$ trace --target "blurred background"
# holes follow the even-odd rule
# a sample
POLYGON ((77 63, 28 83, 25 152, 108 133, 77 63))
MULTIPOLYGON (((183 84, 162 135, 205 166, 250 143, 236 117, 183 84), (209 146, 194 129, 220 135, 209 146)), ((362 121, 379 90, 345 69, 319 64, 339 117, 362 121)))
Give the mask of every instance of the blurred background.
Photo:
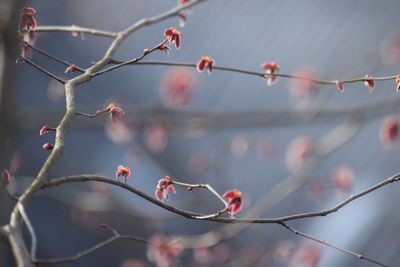
MULTIPOLYGON (((97 174, 114 177, 117 165, 129 166, 132 171, 129 184, 153 196, 158 179, 168 175, 178 181, 189 183, 209 183, 221 194, 236 187, 244 193, 244 206, 238 217, 276 217, 331 208, 353 194, 364 190, 397 173, 399 169, 400 151, 395 139, 387 137, 387 123, 397 120, 400 104, 394 80, 377 82, 372 91, 362 83, 345 84, 344 93, 332 85, 320 85, 282 78, 270 87, 260 77, 215 70, 210 76, 190 68, 150 65, 133 65, 106 73, 76 88, 77 111, 93 113, 113 102, 126 111, 122 123, 112 124, 107 114, 94 118, 76 117, 67 135, 65 153, 52 171, 51 178, 81 174, 97 174)), ((280 73, 330 80, 397 75, 400 63, 399 1, 354 0, 318 1, 209 0, 188 11, 186 25, 179 28, 179 18, 173 18, 139 30, 126 40, 115 55, 116 60, 129 60, 161 42, 165 28, 174 26, 183 33, 180 50, 172 48, 169 54, 156 51, 145 60, 195 63, 203 56, 212 56, 218 65, 262 72, 261 64, 275 61, 280 64, 280 73)), ((191 239, 207 248, 184 251, 180 257, 183 266, 374 266, 368 262, 304 239, 277 225, 223 225, 216 223, 186 220, 121 189, 94 182, 64 185, 43 191, 26 209, 38 236, 38 258, 49 258, 73 255, 109 237, 111 233, 99 226, 103 221, 121 233, 147 238, 157 233, 191 239)), ((63 86, 26 64, 15 64, 17 48, 15 44, 19 6, 13 1, 4 1, 3 6, 1 59, 0 168, 9 170, 12 176, 8 191, 19 195, 38 172, 49 153, 41 148, 44 143, 54 143, 54 133, 38 136, 42 125, 57 126, 65 110, 63 86)), ((398 184, 392 184, 363 197, 329 216, 293 221, 289 225, 340 247, 349 249, 390 266, 399 266, 397 234, 400 222, 396 207, 400 197, 398 184)), ((76 25, 110 31, 122 30, 142 18, 153 16, 177 5, 175 0, 124 1, 86 0, 31 1, 22 4, 36 8, 38 25, 76 25)), ((86 69, 102 57, 111 40, 103 37, 56 32, 38 32, 35 46, 86 69)), ((132 241, 117 241, 101 250, 72 263, 57 264, 52 266, 117 266, 124 267, 155 266, 146 258, 146 245, 132 241)), ((168 203, 182 209, 210 214, 221 208, 221 203, 204 190, 187 191, 179 187, 168 203)), ((65 67, 33 51, 31 61, 66 79, 78 74, 64 74, 65 67)), ((0 223, 7 223, 14 202, 2 195, 0 205, 0 223)), ((0 266, 14 266, 13 254, 4 244, 0 244, 0 266)))

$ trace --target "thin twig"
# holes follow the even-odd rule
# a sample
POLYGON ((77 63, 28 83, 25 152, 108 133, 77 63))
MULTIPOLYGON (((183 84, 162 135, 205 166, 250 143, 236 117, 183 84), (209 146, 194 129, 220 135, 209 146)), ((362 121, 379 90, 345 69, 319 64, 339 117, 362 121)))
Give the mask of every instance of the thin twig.
POLYGON ((11 200, 18 201, 18 197, 15 196, 11 194, 8 190, 6 185, 3 184, 1 185, 0 186, 5 193, 7 197, 11 199, 11 200))
POLYGON ((295 229, 284 222, 283 221, 279 223, 279 224, 297 235, 299 235, 310 240, 314 241, 327 246, 355 257, 359 259, 363 259, 373 263, 381 266, 385 267, 388 266, 384 264, 360 254, 354 252, 350 250, 338 247, 327 242, 323 240, 318 239, 308 234, 306 234, 295 229))
MULTIPOLYGON (((49 53, 33 45, 28 43, 29 42, 23 42, 23 43, 31 48, 36 51, 43 55, 56 61, 66 66, 71 66, 72 64, 49 53)), ((85 70, 77 66, 76 69, 77 70, 83 73, 84 71, 85 70)))
POLYGON ((31 236, 31 251, 30 249, 31 259, 33 260, 37 259, 36 258, 37 240, 35 232, 33 227, 26 213, 23 205, 19 202, 17 203, 17 207, 28 229, 31 236))
POLYGON ((227 202, 213 187, 208 184, 190 184, 176 181, 172 180, 172 184, 173 184, 185 187, 189 190, 196 188, 204 188, 211 192, 213 194, 223 203, 225 207, 228 207, 228 203, 227 202))
POLYGON ((91 114, 80 112, 76 112, 76 115, 85 116, 85 117, 94 118, 101 114, 105 113, 106 111, 107 113, 107 109, 103 109, 105 110, 97 110, 95 114, 91 114))
POLYGON ((27 58, 22 56, 18 56, 21 58, 27 63, 40 71, 45 74, 63 84, 67 83, 66 82, 66 81, 55 75, 44 69, 33 62, 27 58))
MULTIPOLYGON (((226 71, 239 73, 261 77, 266 79, 272 77, 280 77, 294 79, 304 80, 312 82, 316 84, 323 84, 336 85, 338 81, 344 84, 349 83, 360 82, 364 82, 370 80, 378 81, 393 80, 397 79, 397 75, 389 76, 378 77, 374 77, 366 79, 365 77, 345 80, 324 80, 314 79, 309 77, 278 73, 274 74, 268 74, 264 72, 256 72, 242 69, 234 68, 219 66, 213 66, 213 69, 226 71)), ((188 63, 173 62, 159 61, 142 61, 138 62, 120 61, 114 59, 109 62, 114 63, 128 65, 154 65, 175 66, 196 68, 198 64, 188 63)))
POLYGON ((138 57, 128 61, 117 64, 101 71, 92 74, 92 76, 96 76, 113 70, 124 66, 127 65, 133 64, 140 61, 141 60, 146 56, 150 54, 154 51, 157 50, 168 41, 167 40, 166 38, 164 41, 150 49, 145 49, 142 54, 138 57))
POLYGON ((141 242, 147 244, 149 243, 146 239, 138 237, 127 235, 120 235, 116 230, 112 228, 107 225, 107 229, 111 230, 113 232, 114 236, 104 241, 97 244, 92 247, 87 249, 72 256, 58 258, 48 259, 37 259, 33 262, 40 264, 52 264, 66 262, 70 262, 75 261, 83 257, 95 252, 108 245, 117 240, 132 240, 141 242))
POLYGON ((38 26, 33 30, 36 32, 70 32, 85 33, 93 35, 101 36, 103 37, 116 38, 117 34, 118 33, 94 29, 90 28, 82 27, 74 25, 70 26, 46 26, 40 25, 42 26, 38 26))

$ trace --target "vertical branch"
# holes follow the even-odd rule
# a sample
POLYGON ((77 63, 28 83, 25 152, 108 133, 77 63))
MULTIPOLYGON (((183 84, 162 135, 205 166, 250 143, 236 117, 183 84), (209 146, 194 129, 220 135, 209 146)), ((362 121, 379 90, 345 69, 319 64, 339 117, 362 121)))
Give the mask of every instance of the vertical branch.
POLYGON ((35 232, 33 227, 26 213, 23 205, 19 202, 18 204, 17 202, 17 207, 22 217, 26 224, 31 236, 31 252, 30 250, 31 255, 31 259, 35 260, 36 256, 37 240, 35 232))

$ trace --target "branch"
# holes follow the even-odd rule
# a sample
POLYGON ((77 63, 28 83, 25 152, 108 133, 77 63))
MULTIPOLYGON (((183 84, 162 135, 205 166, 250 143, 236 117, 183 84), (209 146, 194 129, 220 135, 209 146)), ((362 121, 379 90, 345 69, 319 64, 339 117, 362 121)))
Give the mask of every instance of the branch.
POLYGON ((17 207, 28 229, 31 236, 31 252, 30 250, 31 259, 35 260, 36 256, 37 240, 35 232, 33 227, 26 213, 23 205, 19 202, 17 203, 17 207))
POLYGON ((63 84, 67 83, 65 81, 59 77, 53 74, 48 71, 37 65, 33 62, 27 58, 22 56, 18 56, 21 58, 27 63, 43 73, 54 79, 63 84))
POLYGON ((133 64, 140 61, 142 59, 149 54, 150 54, 156 50, 157 50, 169 40, 165 39, 164 41, 150 49, 145 49, 142 54, 138 57, 128 61, 117 64, 101 71, 92 74, 93 77, 113 70, 127 65, 133 64))
MULTIPOLYGON (((400 180, 400 173, 358 194, 352 196, 348 199, 331 209, 319 212, 315 212, 292 215, 276 218, 236 218, 214 217, 211 215, 205 215, 183 210, 167 204, 129 185, 117 180, 102 176, 94 175, 90 175, 70 176, 58 178, 49 181, 42 186, 42 189, 53 187, 68 183, 79 182, 94 181, 111 184, 125 189, 162 208, 189 219, 198 220, 204 220, 225 223, 255 223, 259 224, 268 223, 276 223, 280 224, 281 222, 307 218, 324 216, 337 211, 347 205, 351 202, 386 185, 400 180)), ((189 184, 182 183, 183 187, 189 184)), ((175 184, 178 183, 174 181, 175 184)))
POLYGON ((92 175, 80 175, 78 176, 71 176, 54 179, 46 183, 42 186, 42 190, 43 189, 56 186, 67 183, 76 182, 96 181, 110 184, 115 185, 122 188, 127 190, 154 204, 181 216, 192 219, 203 220, 198 218, 206 215, 203 214, 195 213, 186 211, 176 208, 161 201, 135 188, 123 182, 106 177, 102 176, 92 175))
MULTIPOLYGON (((365 77, 358 78, 345 80, 325 80, 313 79, 308 77, 286 74, 282 74, 278 73, 274 74, 268 74, 264 72, 257 72, 241 69, 219 66, 213 66, 213 69, 232 72, 240 73, 250 75, 258 76, 266 79, 273 77, 280 77, 292 79, 304 80, 312 82, 316 84, 335 85, 339 82, 341 82, 344 84, 348 83, 363 82, 370 80, 378 81, 393 80, 397 79, 397 75, 389 76, 378 77, 374 77, 366 79, 365 77)), ((186 63, 175 62, 157 61, 147 61, 133 62, 125 61, 111 60, 111 63, 114 63, 128 65, 154 65, 175 66, 196 68, 198 64, 186 63)))
MULTIPOLYGON (((66 66, 69 66, 73 64, 71 63, 70 63, 55 56, 45 51, 40 49, 33 45, 28 43, 29 42, 23 42, 23 44, 24 44, 36 51, 43 55, 48 57, 66 66)), ((85 70, 77 66, 76 69, 77 70, 81 72, 85 72, 83 71, 85 70)))
POLYGON ((228 204, 224 198, 212 187, 208 184, 191 184, 175 181, 173 179, 172 184, 173 184, 185 187, 187 187, 188 190, 191 190, 195 188, 204 188, 211 192, 213 194, 223 203, 225 207, 228 207, 228 204))
POLYGON ((87 249, 72 256, 58 258, 48 259, 38 259, 34 261, 35 263, 40 264, 52 264, 75 261, 83 257, 95 252, 108 245, 117 240, 131 240, 138 241, 144 243, 150 243, 145 239, 133 236, 125 235, 120 235, 116 230, 105 224, 102 224, 102 227, 106 228, 112 232, 114 236, 110 238, 93 246, 93 247, 87 249))
POLYGON ((105 110, 97 110, 95 114, 91 114, 80 112, 76 112, 76 115, 84 116, 85 117, 94 118, 101 114, 106 113, 107 111, 107 109, 103 109, 105 110))
POLYGON ((116 38, 117 34, 117 33, 100 30, 72 25, 70 26, 39 26, 35 27, 34 31, 37 32, 70 32, 87 33, 93 35, 101 36, 103 37, 116 38))
POLYGON ((292 232, 303 237, 327 246, 350 255, 362 260, 363 259, 378 265, 386 267, 386 265, 367 257, 347 249, 341 248, 333 245, 323 240, 318 239, 310 235, 298 231, 284 222, 279 223, 287 229, 292 232))
POLYGON ((305 213, 283 217, 282 216, 282 221, 286 221, 299 219, 306 218, 321 216, 325 216, 334 212, 336 212, 353 201, 378 189, 386 185, 396 182, 400 180, 400 173, 397 174, 361 192, 357 194, 352 195, 348 198, 333 208, 318 212, 305 213))
POLYGON ((221 195, 212 187, 208 184, 189 184, 176 181, 172 181, 172 185, 173 184, 181 186, 186 187, 189 192, 195 188, 204 188, 211 192, 213 194, 223 203, 225 207, 222 209, 213 214, 201 216, 197 216, 197 219, 201 220, 218 217, 227 211, 229 205, 221 195))

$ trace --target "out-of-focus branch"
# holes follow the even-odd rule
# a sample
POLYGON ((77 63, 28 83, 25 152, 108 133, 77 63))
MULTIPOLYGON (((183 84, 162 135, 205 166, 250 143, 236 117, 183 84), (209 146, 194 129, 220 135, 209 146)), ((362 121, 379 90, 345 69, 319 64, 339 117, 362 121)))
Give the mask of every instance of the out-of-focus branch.
MULTIPOLYGON (((45 56, 66 66, 69 66, 73 64, 71 63, 70 63, 51 54, 33 45, 28 43, 29 42, 22 42, 26 45, 32 49, 45 56)), ((81 71, 79 72, 84 72, 84 69, 80 68, 81 67, 76 66, 76 70, 81 71)))
POLYGON ((292 232, 305 238, 332 248, 363 260, 363 259, 375 264, 385 267, 386 267, 386 265, 377 261, 367 257, 361 254, 359 254, 347 249, 341 248, 337 246, 331 244, 323 240, 314 237, 308 234, 306 234, 295 229, 287 224, 283 222, 279 223, 287 229, 292 232))
POLYGON ((21 56, 18 56, 21 58, 27 63, 35 68, 41 72, 56 80, 61 83, 64 84, 67 82, 65 81, 59 77, 55 75, 41 67, 36 64, 29 59, 25 57, 21 56))
POLYGON ((149 243, 146 239, 134 236, 126 235, 120 235, 116 230, 105 224, 102 224, 103 227, 109 229, 113 234, 114 235, 110 238, 93 246, 93 247, 87 249, 72 256, 58 258, 48 259, 38 259, 34 261, 35 263, 42 264, 53 264, 66 262, 70 262, 78 260, 83 257, 95 252, 117 240, 129 240, 138 241, 144 243, 149 243))
POLYGON ((81 33, 85 33, 93 35, 112 38, 116 38, 117 34, 118 33, 106 31, 94 29, 92 28, 81 27, 76 25, 66 26, 46 26, 40 25, 42 26, 38 26, 33 30, 36 32, 69 32, 74 33, 72 32, 81 33))

